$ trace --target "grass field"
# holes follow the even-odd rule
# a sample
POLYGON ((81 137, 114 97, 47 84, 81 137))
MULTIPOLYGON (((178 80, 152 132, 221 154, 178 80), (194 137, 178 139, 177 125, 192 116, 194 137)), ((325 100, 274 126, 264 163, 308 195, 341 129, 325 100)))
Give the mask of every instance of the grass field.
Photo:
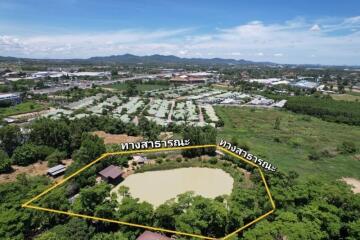
MULTIPOLYGON (((136 87, 139 91, 144 92, 142 91, 147 91, 159 89, 164 89, 170 87, 166 85, 154 84, 136 84, 136 87)), ((108 85, 105 87, 111 88, 122 91, 127 89, 128 85, 125 83, 115 83, 117 84, 108 85)))
POLYGON ((360 156, 359 152, 360 146, 360 127, 346 125, 322 121, 322 120, 304 115, 292 113, 285 111, 269 109, 256 109, 255 111, 248 108, 228 107, 216 107, 217 114, 224 120, 225 126, 218 133, 218 138, 223 138, 230 141, 233 137, 237 138, 239 143, 246 143, 250 148, 250 152, 267 160, 277 166, 279 170, 287 172, 293 170, 299 173, 301 179, 317 176, 326 179, 338 179, 342 177, 352 177, 360 179, 360 156), (358 150, 357 154, 342 154, 337 149, 345 140, 355 143, 358 150), (309 160, 309 156, 312 152, 316 152, 320 154, 320 159, 316 160, 309 160), (280 118, 280 130, 273 129, 276 118, 280 118))
POLYGON ((360 101, 360 93, 359 95, 353 94, 332 94, 331 97, 335 100, 352 101, 360 101))
POLYGON ((1 117, 5 117, 13 115, 21 114, 25 113, 38 111, 42 110, 46 108, 45 106, 35 102, 29 101, 27 101, 14 106, 2 108, 0 108, 0 115, 1 117))

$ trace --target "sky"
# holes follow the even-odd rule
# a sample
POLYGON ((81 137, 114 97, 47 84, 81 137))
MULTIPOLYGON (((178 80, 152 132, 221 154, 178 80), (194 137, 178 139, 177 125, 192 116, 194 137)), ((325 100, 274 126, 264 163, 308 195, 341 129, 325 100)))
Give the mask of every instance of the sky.
POLYGON ((153 54, 174 55, 181 57, 190 57, 211 58, 217 57, 281 63, 306 64, 360 65, 360 0, 335 0, 230 0, 106 0, 0 0, 0 56, 9 56, 35 58, 86 58, 94 56, 103 56, 124 54, 149 55, 153 54))

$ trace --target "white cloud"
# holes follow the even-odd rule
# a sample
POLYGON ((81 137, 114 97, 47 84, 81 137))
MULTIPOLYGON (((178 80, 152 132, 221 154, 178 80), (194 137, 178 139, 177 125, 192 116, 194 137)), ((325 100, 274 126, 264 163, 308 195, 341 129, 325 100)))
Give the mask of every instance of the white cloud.
POLYGON ((181 50, 178 52, 180 55, 184 55, 188 53, 188 51, 186 50, 181 50))
POLYGON ((266 24, 260 21, 255 21, 225 29, 216 29, 205 34, 197 34, 193 28, 179 29, 162 29, 149 31, 130 29, 112 32, 90 33, 56 34, 47 34, 35 36, 5 35, 0 37, 0 55, 22 56, 44 58, 66 58, 100 56, 129 53, 141 55, 158 54, 168 54, 180 55, 184 57, 233 57, 240 56, 245 59, 254 60, 258 59, 286 63, 312 63, 335 64, 359 64, 358 60, 360 55, 360 32, 351 30, 360 28, 360 15, 350 18, 333 20, 329 23, 325 20, 318 20, 312 23, 303 18, 293 19, 280 24, 266 24), (348 31, 341 34, 332 34, 340 29, 348 31), (316 54, 316 58, 309 57, 316 54))
POLYGON ((360 16, 356 16, 354 17, 346 18, 344 21, 345 24, 359 24, 360 26, 360 16))
POLYGON ((317 24, 314 24, 310 29, 310 31, 312 31, 316 32, 321 31, 321 27, 317 24))

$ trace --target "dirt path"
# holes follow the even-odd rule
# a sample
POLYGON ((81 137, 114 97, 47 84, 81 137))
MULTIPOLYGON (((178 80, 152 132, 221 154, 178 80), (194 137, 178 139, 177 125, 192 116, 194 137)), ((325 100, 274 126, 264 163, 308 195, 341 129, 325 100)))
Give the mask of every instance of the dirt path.
POLYGON ((360 193, 360 180, 358 180, 354 178, 342 178, 342 180, 346 182, 349 185, 351 185, 352 189, 353 192, 356 193, 360 193))
MULTIPOLYGON (((43 162, 38 162, 25 167, 21 166, 14 165, 11 167, 15 170, 11 173, 5 174, 0 174, 0 183, 5 183, 12 182, 16 181, 16 177, 20 174, 24 173, 31 176, 39 176, 46 175, 48 170, 47 161, 41 161, 43 162)), ((73 162, 72 159, 68 159, 62 161, 64 165, 68 166, 73 162)))
POLYGON ((199 112, 199 122, 203 123, 204 121, 204 117, 202 112, 202 108, 199 104, 198 106, 199 112))
POLYGON ((173 110, 175 106, 175 100, 173 100, 172 103, 169 114, 168 115, 168 122, 169 122, 173 121, 171 119, 173 112, 173 110))

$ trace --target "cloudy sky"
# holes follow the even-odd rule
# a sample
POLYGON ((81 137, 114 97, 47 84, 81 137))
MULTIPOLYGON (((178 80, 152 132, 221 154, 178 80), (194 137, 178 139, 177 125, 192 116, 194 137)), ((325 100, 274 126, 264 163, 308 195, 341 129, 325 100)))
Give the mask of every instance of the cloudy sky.
POLYGON ((140 55, 161 54, 185 57, 196 57, 211 58, 216 57, 242 59, 258 61, 271 61, 281 63, 310 63, 360 65, 360 1, 319 0, 315 1, 255 0, 244 1, 162 0, 101 0, 0 0, 0 56, 7 56, 42 58, 85 58, 93 56, 104 56, 128 53, 140 55))

